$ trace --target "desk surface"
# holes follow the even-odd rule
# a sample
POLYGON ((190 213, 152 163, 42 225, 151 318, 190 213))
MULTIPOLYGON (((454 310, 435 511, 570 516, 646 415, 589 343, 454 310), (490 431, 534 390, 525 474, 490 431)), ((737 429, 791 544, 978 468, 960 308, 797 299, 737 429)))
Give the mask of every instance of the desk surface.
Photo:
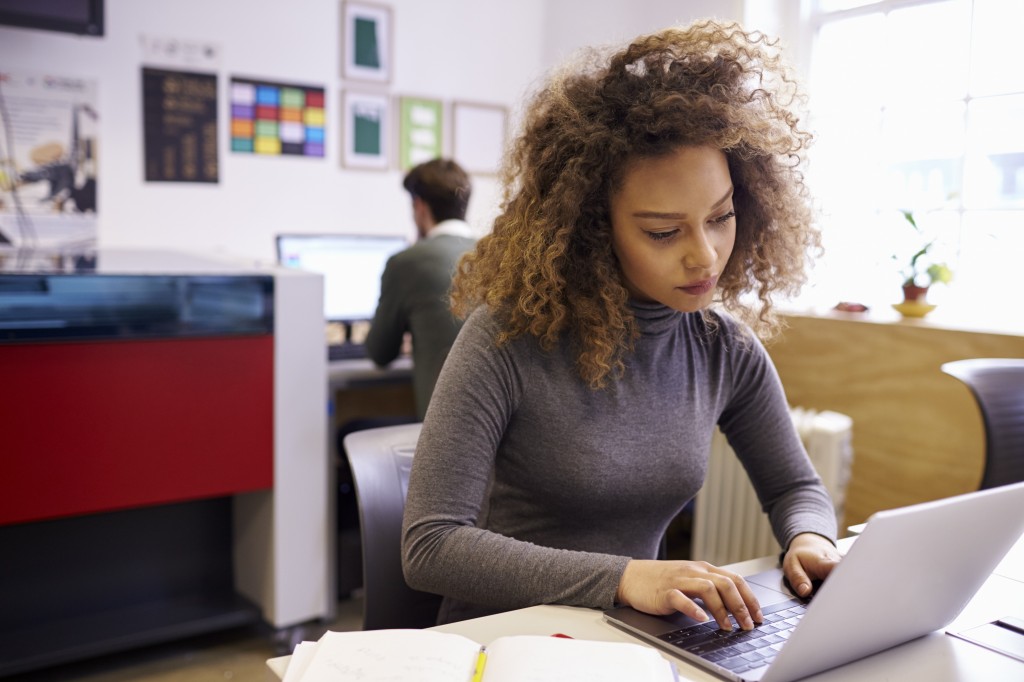
MULTIPOLYGON (((932 682, 952 682, 1024 679, 1024 663, 937 631, 926 636, 806 679, 834 682, 861 682, 928 679, 932 682)), ((567 606, 537 606, 436 627, 440 631, 460 634, 484 644, 506 635, 547 635, 562 633, 578 639, 643 643, 637 639, 603 621, 601 611, 567 606)), ((957 631, 985 623, 1007 615, 1024 613, 1024 537, 1023 535, 964 610, 946 629, 957 631)), ((663 656, 677 665, 681 680, 721 682, 720 678, 662 651, 663 656)), ((766 557, 729 566, 730 570, 745 575, 775 567, 775 558, 766 557)), ((284 656, 267 661, 272 680, 282 678, 290 657, 284 656)), ((841 548, 848 547, 852 539, 840 541, 841 548)))

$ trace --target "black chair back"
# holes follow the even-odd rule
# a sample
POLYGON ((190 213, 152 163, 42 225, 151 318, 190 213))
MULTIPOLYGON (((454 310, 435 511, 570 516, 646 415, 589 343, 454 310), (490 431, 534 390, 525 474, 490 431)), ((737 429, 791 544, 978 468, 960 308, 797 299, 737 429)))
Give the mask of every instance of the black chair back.
POLYGON ((395 628, 423 628, 435 625, 441 599, 439 595, 414 590, 405 583, 401 558, 401 527, 410 470, 417 440, 422 424, 416 423, 356 431, 344 437, 344 447, 351 469, 359 512, 363 562, 364 630, 395 628))
POLYGON ((947 362, 941 366, 942 371, 962 381, 974 395, 982 415, 986 440, 984 472, 979 489, 984 489, 1024 481, 1024 358, 978 358, 947 362))

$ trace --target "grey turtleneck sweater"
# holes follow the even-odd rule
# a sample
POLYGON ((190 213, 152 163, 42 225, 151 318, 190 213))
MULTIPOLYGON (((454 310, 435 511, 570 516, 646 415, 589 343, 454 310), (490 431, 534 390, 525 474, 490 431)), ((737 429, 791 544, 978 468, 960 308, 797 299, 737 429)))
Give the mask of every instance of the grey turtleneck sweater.
POLYGON ((537 604, 563 604, 600 608, 612 607, 622 572, 631 558, 653 559, 668 524, 697 492, 705 477, 712 430, 718 423, 747 470, 779 542, 785 547, 798 532, 813 532, 835 540, 836 526, 832 504, 795 433, 779 378, 763 346, 732 318, 720 314, 717 333, 708 329, 700 314, 683 314, 658 304, 633 304, 642 335, 626 362, 625 374, 602 390, 592 390, 580 379, 568 342, 547 353, 528 335, 497 348, 494 339, 499 327, 484 308, 469 317, 443 368, 421 432, 410 480, 403 526, 403 558, 406 580, 413 588, 445 595, 438 622, 449 622, 537 604))

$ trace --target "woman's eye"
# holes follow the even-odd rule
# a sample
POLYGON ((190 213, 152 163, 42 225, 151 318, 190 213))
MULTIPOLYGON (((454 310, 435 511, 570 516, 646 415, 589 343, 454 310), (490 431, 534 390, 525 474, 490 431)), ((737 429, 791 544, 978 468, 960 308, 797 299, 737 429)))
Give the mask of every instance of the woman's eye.
POLYGON ((674 229, 672 230, 657 232, 646 232, 649 238, 655 241, 663 241, 671 238, 677 234, 679 231, 674 229))
POLYGON ((725 223, 735 217, 735 211, 731 211, 721 216, 716 218, 712 222, 719 224, 725 223))

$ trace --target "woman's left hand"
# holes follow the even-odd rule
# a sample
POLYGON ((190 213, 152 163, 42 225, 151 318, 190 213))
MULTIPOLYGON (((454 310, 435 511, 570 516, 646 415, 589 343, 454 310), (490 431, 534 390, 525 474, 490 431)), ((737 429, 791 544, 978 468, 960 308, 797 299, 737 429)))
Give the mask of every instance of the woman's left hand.
POLYGON ((783 560, 783 571, 790 584, 800 597, 810 596, 812 589, 812 581, 820 581, 825 579, 842 558, 835 546, 825 537, 812 533, 803 533, 796 536, 791 542, 783 560))

